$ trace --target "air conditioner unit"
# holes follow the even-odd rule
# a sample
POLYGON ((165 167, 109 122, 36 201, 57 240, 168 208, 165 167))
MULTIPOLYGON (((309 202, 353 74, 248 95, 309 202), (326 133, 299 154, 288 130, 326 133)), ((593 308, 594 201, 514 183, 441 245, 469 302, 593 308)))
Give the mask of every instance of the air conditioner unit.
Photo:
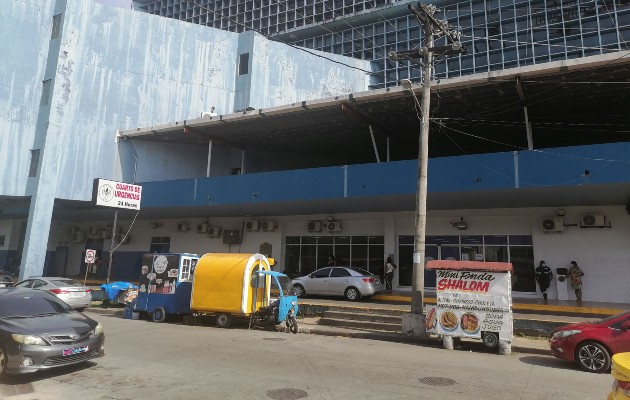
POLYGON ((115 244, 128 244, 130 239, 129 235, 117 234, 115 237, 115 244))
POLYGON ((196 229, 197 233, 207 233, 208 231, 208 224, 206 223, 199 223, 201 224, 197 224, 197 228, 196 229))
POLYGON ((598 227, 605 227, 609 226, 604 215, 598 214, 584 214, 581 219, 580 226, 581 228, 598 227))
POLYGON ((551 232, 560 232, 564 230, 564 222, 563 217, 552 217, 548 218, 544 218, 541 222, 541 227, 544 233, 551 232))
POLYGON ((260 220, 247 220, 245 223, 245 229, 249 231, 256 231, 260 230, 260 220))
POLYGON ((277 226, 275 222, 276 221, 263 220, 261 222, 260 220, 261 230, 266 231, 273 231, 275 230, 277 226))
POLYGON ((322 228, 322 222, 313 220, 314 221, 308 221, 307 228, 309 232, 321 232, 322 228))
POLYGON ((189 224, 186 222, 181 222, 177 224, 177 232, 186 232, 190 230, 189 224))
POLYGON ((84 243, 85 241, 85 236, 84 232, 80 231, 76 231, 78 232, 73 232, 71 241, 74 243, 84 243))
POLYGON ((207 233, 209 237, 219 237, 221 233, 222 229, 221 227, 210 226, 207 230, 207 233))
POLYGON ((341 222, 337 221, 329 221, 326 226, 329 233, 330 232, 339 232, 343 229, 342 228, 341 222))

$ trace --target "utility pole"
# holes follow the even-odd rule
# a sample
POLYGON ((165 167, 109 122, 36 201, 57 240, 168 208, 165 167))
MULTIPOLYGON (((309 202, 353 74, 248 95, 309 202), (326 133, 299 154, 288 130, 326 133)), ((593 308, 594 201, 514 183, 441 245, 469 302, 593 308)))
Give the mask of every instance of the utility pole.
POLYGON ((415 103, 420 106, 421 116, 418 163, 415 227, 413 260, 411 304, 411 313, 403 316, 403 332, 413 336, 426 336, 424 309, 424 282, 427 188, 429 120, 430 112, 430 92, 434 53, 436 53, 436 58, 442 56, 465 53, 465 49, 459 40, 460 36, 459 32, 449 30, 447 20, 438 20, 434 17, 436 6, 418 3, 418 8, 409 3, 409 8, 423 26, 423 38, 422 47, 414 50, 399 52, 389 52, 388 57, 395 61, 422 59, 422 78, 421 103, 418 103, 411 81, 407 79, 401 80, 401 85, 412 93, 415 103), (434 47, 433 43, 435 36, 447 38, 449 45, 434 47))

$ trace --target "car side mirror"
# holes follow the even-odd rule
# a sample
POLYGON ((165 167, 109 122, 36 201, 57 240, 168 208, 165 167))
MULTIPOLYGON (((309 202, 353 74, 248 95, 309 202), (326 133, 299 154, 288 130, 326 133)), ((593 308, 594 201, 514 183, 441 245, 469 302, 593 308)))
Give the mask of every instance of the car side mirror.
POLYGON ((624 321, 621 325, 621 329, 624 330, 630 330, 630 320, 628 320, 624 321))

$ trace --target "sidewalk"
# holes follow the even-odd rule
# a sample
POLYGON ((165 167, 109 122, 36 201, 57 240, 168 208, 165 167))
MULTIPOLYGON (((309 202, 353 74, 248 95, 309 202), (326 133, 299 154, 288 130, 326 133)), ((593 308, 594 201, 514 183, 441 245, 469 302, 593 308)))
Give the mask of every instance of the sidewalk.
MULTIPOLYGON (((436 337, 422 339, 408 336, 401 333, 352 329, 337 327, 318 325, 319 317, 307 317, 303 318, 298 318, 298 332, 304 334, 310 334, 339 337, 377 340, 401 343, 420 345, 439 348, 442 345, 440 340, 436 337)), ((515 336, 512 345, 512 354, 526 353, 531 354, 550 355, 549 346, 547 340, 537 339, 531 339, 515 336)), ((122 318, 123 313, 123 309, 115 308, 104 309, 100 308, 89 308, 84 311, 104 315, 114 316, 122 318)), ((460 350, 475 350, 486 351, 478 340, 472 340, 468 341, 462 341, 460 350)), ((284 325, 282 324, 277 327, 277 331, 284 331, 284 325)))

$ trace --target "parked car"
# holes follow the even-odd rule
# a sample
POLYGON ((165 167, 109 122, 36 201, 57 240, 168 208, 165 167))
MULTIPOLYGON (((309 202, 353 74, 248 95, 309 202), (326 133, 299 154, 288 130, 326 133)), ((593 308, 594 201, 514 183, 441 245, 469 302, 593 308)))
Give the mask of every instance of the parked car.
POLYGON ((611 375, 615 378, 611 393, 608 395, 607 400, 630 400, 630 352, 628 352, 615 354, 612 358, 612 362, 611 375))
POLYGON ((90 306, 92 299, 91 289, 77 281, 69 278, 59 277, 39 277, 35 278, 30 278, 15 284, 15 287, 22 287, 48 291, 56 296, 78 311, 82 311, 86 308, 90 306))
POLYGON ((623 352, 630 352, 630 311, 626 311, 599 321, 579 323, 564 326, 554 329, 549 341, 552 354, 557 357, 575 362, 585 370, 598 373, 608 371, 610 367, 612 355, 623 352))
POLYGON ((348 300, 353 301, 359 300, 362 297, 372 296, 376 293, 384 291, 384 286, 379 277, 362 269, 348 266, 346 267, 330 267, 319 269, 308 275, 292 279, 294 290, 298 297, 304 297, 307 295, 320 295, 343 296, 348 300))
POLYGON ((104 335, 102 325, 96 321, 76 311, 52 294, 45 291, 24 288, 7 288, 0 291, 0 375, 25 373, 83 362, 104 355, 104 335))
POLYGON ((14 281, 13 277, 10 273, 6 272, 0 272, 0 287, 9 287, 13 286, 15 282, 14 281))

